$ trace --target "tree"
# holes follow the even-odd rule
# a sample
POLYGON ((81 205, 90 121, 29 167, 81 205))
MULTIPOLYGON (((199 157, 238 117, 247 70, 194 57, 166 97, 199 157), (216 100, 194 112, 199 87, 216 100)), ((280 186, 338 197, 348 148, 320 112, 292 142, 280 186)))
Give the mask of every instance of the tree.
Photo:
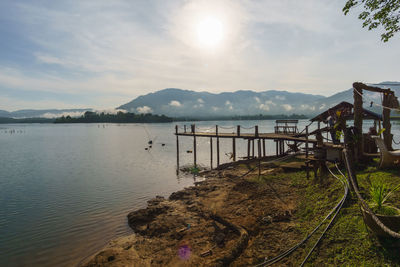
POLYGON ((363 20, 363 28, 367 27, 369 31, 370 30, 375 29, 379 26, 383 27, 384 31, 381 35, 381 40, 386 42, 397 33, 400 29, 399 20, 400 22, 400 0, 347 0, 347 1, 343 9, 344 14, 347 15, 351 9, 355 8, 362 5, 365 10, 359 14, 358 18, 363 20))

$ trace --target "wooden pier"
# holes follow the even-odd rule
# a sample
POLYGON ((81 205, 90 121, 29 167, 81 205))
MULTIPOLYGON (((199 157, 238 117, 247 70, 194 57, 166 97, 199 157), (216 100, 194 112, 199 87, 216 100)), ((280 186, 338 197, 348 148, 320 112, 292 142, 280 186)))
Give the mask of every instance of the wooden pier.
POLYGON ((265 133, 259 132, 259 127, 254 125, 254 133, 245 133, 241 132, 241 126, 233 127, 232 132, 219 132, 220 128, 217 124, 214 131, 196 131, 196 125, 194 124, 190 125, 190 129, 184 125, 182 131, 176 124, 175 131, 177 146, 177 166, 179 170, 179 136, 193 138, 193 156, 194 166, 197 167, 197 147, 196 138, 210 138, 210 165, 213 169, 213 139, 216 139, 216 148, 217 168, 220 164, 220 151, 219 138, 228 138, 232 139, 232 160, 236 162, 236 139, 240 139, 247 140, 247 159, 258 158, 262 158, 267 156, 265 141, 270 139, 276 143, 276 156, 285 155, 285 142, 293 142, 294 147, 296 148, 304 142, 306 154, 308 154, 309 144, 313 144, 317 143, 317 139, 309 139, 308 126, 306 126, 304 133, 299 133, 297 127, 297 120, 276 120, 275 133, 265 133), (255 148, 255 143, 257 143, 257 151, 255 148))

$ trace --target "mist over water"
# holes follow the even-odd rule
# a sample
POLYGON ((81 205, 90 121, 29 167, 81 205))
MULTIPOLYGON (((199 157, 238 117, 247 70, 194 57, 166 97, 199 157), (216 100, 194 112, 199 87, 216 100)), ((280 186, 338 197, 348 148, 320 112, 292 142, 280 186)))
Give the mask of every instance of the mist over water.
MULTIPOLYGON (((168 196, 172 192, 193 184, 194 176, 176 175, 176 141, 174 124, 28 124, 0 125, 0 262, 6 266, 69 266, 78 264, 81 260, 106 245, 109 240, 118 236, 133 233, 127 224, 126 216, 129 212, 146 206, 146 201, 158 195, 168 196), (147 149, 149 140, 153 141, 152 148, 147 149)), ((220 132, 229 132, 236 131, 236 124, 247 128, 259 124, 261 132, 273 132, 275 121, 220 121, 218 122, 195 122, 199 130, 214 131, 215 124, 221 125, 220 132)), ((197 159, 201 165, 210 166, 210 149, 209 138, 197 138, 197 159)), ((193 149, 193 139, 189 137, 180 137, 180 165, 193 164, 193 155, 185 152, 193 149)), ((232 139, 221 139, 221 162, 229 162, 229 153, 232 149, 232 139)), ((248 143, 237 139, 237 158, 245 157, 248 143)), ((393 122, 392 128, 396 142, 400 137, 400 125, 393 122)), ((275 143, 267 141, 267 154, 275 154, 275 143)), ((299 124, 300 131, 310 122, 303 120, 299 124)), ((241 128, 241 132, 254 132, 254 129, 241 128)))

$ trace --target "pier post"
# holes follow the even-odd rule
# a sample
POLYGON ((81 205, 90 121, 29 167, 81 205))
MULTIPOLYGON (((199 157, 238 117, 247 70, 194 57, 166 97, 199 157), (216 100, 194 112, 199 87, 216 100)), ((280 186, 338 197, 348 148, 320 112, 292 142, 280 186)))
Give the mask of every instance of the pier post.
POLYGON ((306 150, 306 157, 307 159, 309 154, 308 147, 309 141, 308 143, 309 135, 308 126, 306 126, 306 144, 305 142, 306 150))
POLYGON ((220 163, 220 157, 219 148, 219 144, 218 129, 218 125, 216 125, 216 131, 217 147, 217 168, 219 167, 220 163))
POLYGON ((262 140, 258 139, 258 175, 259 179, 261 175, 261 141, 262 140))
POLYGON ((237 135, 239 138, 240 134, 240 125, 237 125, 237 135))
POLYGON ((255 128, 255 137, 258 137, 259 133, 258 129, 258 125, 256 125, 255 128))
POLYGON ((250 157, 250 144, 251 140, 249 139, 246 140, 248 141, 247 148, 247 158, 249 161, 250 157))
POLYGON ((276 156, 278 156, 278 140, 274 140, 276 144, 276 156))
POLYGON ((177 157, 177 172, 179 172, 179 144, 178 129, 178 125, 175 126, 176 134, 176 141, 177 157))
POLYGON ((211 136, 210 138, 210 167, 212 171, 213 168, 213 140, 211 136))
POLYGON ((186 127, 186 125, 184 125, 184 133, 186 133, 187 132, 186 127))
POLYGON ((266 157, 266 150, 265 143, 265 139, 262 139, 263 153, 263 157, 266 157))
POLYGON ((233 158, 234 163, 236 160, 236 139, 234 136, 232 139, 232 140, 233 156, 232 154, 233 158))
POLYGON ((256 157, 255 156, 255 148, 254 139, 252 139, 252 158, 256 157))
POLYGON ((195 124, 192 125, 193 141, 193 145, 194 149, 193 147, 194 161, 194 166, 196 169, 197 165, 197 145, 195 131, 195 124))

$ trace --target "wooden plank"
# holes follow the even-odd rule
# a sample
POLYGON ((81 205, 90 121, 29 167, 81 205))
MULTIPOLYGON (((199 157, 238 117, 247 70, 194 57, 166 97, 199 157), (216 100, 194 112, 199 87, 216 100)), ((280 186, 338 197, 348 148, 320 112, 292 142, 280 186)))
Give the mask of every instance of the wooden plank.
POLYGON ((247 159, 250 159, 250 141, 251 143, 250 139, 247 139, 248 143, 247 144, 247 159))
POLYGON ((236 142, 235 140, 237 139, 233 138, 232 139, 232 145, 233 153, 232 151, 233 155, 232 155, 233 157, 233 161, 236 161, 236 142))
POLYGON ((217 142, 217 168, 218 168, 220 164, 220 160, 219 145, 219 136, 218 129, 218 125, 216 125, 216 134, 217 138, 216 136, 217 142))

